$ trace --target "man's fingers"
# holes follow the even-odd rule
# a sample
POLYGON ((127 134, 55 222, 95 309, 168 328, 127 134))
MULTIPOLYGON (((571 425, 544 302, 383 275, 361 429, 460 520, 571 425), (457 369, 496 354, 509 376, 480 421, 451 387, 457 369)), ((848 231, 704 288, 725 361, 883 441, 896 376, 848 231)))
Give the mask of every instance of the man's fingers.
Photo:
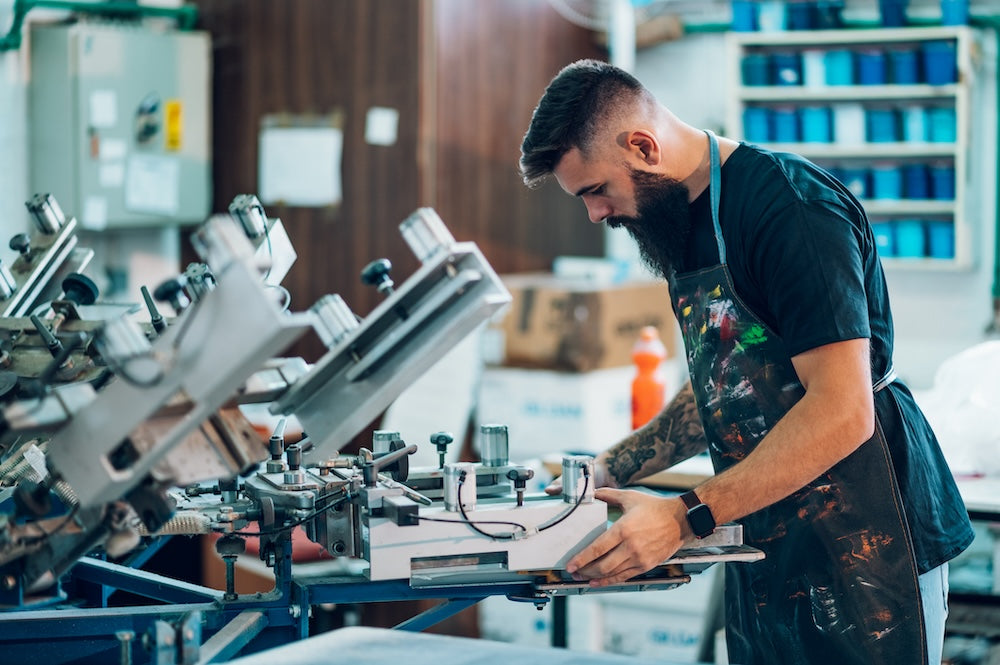
POLYGON ((616 547, 620 542, 620 538, 613 527, 603 533, 574 556, 567 564, 567 572, 572 574, 579 572, 587 577, 596 577, 595 572, 592 566, 616 547))
POLYGON ((603 587, 623 583, 644 572, 638 567, 626 563, 614 572, 606 576, 594 579, 590 581, 590 586, 595 587, 603 587))
POLYGON ((616 506, 623 507, 629 496, 630 490, 625 490, 606 488, 595 489, 595 498, 616 506))

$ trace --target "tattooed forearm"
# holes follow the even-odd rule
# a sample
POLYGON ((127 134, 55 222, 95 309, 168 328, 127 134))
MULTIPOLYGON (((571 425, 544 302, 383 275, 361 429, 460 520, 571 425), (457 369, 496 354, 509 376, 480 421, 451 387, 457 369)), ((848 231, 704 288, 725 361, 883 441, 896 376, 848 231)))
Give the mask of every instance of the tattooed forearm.
POLYGON ((667 468, 705 450, 707 444, 690 383, 687 383, 657 417, 645 426, 634 432, 603 454, 608 471, 615 484, 620 487, 667 468))

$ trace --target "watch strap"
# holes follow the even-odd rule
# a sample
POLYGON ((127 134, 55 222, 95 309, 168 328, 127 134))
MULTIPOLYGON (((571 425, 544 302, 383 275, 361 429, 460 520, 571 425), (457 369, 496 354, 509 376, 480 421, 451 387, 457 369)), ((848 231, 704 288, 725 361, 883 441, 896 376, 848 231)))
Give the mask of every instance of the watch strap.
POLYGON ((690 510, 702 504, 702 502, 693 489, 680 495, 680 498, 683 502, 688 510, 690 510))

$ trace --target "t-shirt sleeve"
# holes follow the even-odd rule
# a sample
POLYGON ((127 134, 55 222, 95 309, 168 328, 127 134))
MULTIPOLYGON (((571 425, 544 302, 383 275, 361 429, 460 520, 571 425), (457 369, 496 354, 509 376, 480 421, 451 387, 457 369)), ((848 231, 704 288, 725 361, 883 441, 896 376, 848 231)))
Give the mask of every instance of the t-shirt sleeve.
POLYGON ((829 343, 871 336, 866 294, 862 251, 864 237, 847 211, 828 201, 804 201, 800 199, 790 203, 780 211, 760 218, 758 233, 754 234, 748 267, 772 318, 771 322, 792 356, 829 343))

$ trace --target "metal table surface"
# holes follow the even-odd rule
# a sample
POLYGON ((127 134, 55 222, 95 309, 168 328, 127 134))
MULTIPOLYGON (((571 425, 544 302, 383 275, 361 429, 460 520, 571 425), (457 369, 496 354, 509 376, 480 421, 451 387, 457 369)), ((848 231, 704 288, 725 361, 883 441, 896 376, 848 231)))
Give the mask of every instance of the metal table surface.
POLYGON ((661 660, 653 661, 603 653, 591 653, 553 648, 527 647, 487 640, 367 627, 346 627, 230 661, 230 665, 327 665, 332 662, 347 663, 354 665, 383 665, 387 663, 404 662, 408 665, 493 665, 500 663, 544 663, 548 665, 650 665, 671 665, 661 660))

